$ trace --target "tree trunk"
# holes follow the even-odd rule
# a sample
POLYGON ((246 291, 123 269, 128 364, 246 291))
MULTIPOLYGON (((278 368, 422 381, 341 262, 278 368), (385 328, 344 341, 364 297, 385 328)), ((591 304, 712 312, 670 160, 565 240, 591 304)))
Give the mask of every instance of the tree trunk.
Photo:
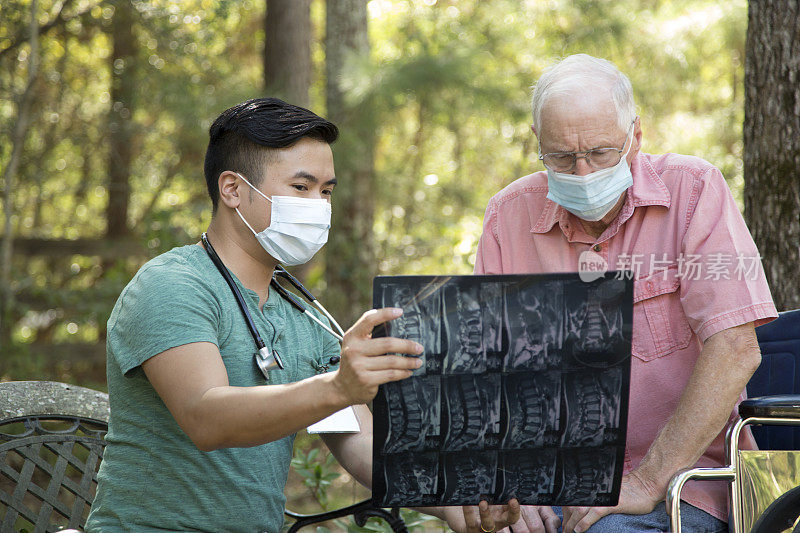
POLYGON ((745 72, 744 167, 745 188, 744 193, 746 220, 760 252, 776 306, 780 310, 800 308, 800 278, 797 274, 797 265, 800 260, 800 60, 800 0, 757 0, 749 3, 745 72))
POLYGON ((371 307, 372 277, 375 271, 375 256, 373 230, 374 204, 374 178, 373 174, 374 120, 368 113, 370 106, 346 100, 341 82, 347 75, 351 60, 368 58, 369 52, 366 0, 328 0, 326 4, 326 94, 328 118, 339 126, 341 133, 340 138, 333 146, 337 176, 339 183, 333 197, 333 225, 326 251, 326 299, 344 327, 348 326, 363 312, 371 307))
POLYGON ((311 82, 311 39, 310 6, 311 0, 266 0, 265 31, 264 74, 264 85, 267 95, 283 99, 290 103, 308 108, 309 104, 309 90, 311 82))
MULTIPOLYGON (((266 0, 264 70, 264 86, 267 96, 277 97, 295 105, 308 108, 312 73, 311 46, 312 35, 310 17, 310 0, 266 0)), ((305 264, 290 268, 292 273, 304 283, 319 256, 305 264)))
POLYGON ((11 264, 13 257, 13 236, 12 227, 13 205, 12 193, 24 143, 30 126, 34 87, 38 74, 39 58, 38 0, 31 0, 30 47, 28 62, 27 83, 23 93, 18 97, 18 112, 12 136, 12 149, 9 161, 3 172, 4 192, 3 196, 4 218, 4 230, 0 258, 0 288, 2 292, 2 306, 0 310, 0 350, 9 344, 13 327, 11 318, 14 295, 11 274, 11 264))
POLYGON ((106 237, 113 238, 127 235, 129 231, 128 220, 128 209, 130 197, 130 179, 133 154, 134 123, 133 118, 136 83, 137 42, 133 32, 134 16, 134 9, 130 0, 118 0, 113 4, 115 9, 112 24, 113 52, 110 57, 111 81, 111 106, 108 125, 109 136, 108 177, 108 199, 106 215, 107 223, 106 237))

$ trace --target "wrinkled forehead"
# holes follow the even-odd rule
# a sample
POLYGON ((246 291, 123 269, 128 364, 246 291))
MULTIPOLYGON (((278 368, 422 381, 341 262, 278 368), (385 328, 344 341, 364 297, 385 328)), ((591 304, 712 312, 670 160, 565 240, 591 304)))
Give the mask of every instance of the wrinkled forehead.
POLYGON ((599 146, 605 143, 614 144, 618 142, 619 138, 627 133, 620 130, 617 111, 610 94, 584 91, 572 91, 552 95, 544 102, 541 115, 541 131, 538 139, 544 144, 561 144, 577 136, 596 142, 595 146, 599 146))

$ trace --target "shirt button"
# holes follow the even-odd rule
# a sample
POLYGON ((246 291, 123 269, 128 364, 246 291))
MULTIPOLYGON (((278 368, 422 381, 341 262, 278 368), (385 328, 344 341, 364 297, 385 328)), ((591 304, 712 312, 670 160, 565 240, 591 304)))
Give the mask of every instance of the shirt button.
POLYGON ((596 252, 600 252, 602 247, 601 246, 600 244, 597 244, 593 246, 593 250, 596 252))

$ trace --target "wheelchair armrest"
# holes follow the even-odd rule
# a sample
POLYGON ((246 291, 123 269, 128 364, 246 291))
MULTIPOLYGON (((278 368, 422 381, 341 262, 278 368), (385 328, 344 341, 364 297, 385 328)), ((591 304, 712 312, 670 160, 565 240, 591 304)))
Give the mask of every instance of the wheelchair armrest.
POLYGON ((681 491, 685 483, 690 480, 716 480, 733 481, 734 477, 734 470, 730 467, 720 467, 718 468, 697 468, 683 471, 676 474, 671 480, 667 490, 666 501, 666 509, 670 519, 670 529, 671 533, 681 533, 680 512, 681 491))
POLYGON ((775 395, 748 399, 741 402, 738 409, 740 415, 742 419, 753 418, 793 418, 800 419, 800 395, 775 395))

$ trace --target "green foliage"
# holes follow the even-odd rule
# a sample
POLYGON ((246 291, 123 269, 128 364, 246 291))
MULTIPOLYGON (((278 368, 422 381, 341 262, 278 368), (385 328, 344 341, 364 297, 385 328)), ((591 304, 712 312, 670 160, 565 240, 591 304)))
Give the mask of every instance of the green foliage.
MULTIPOLYGON (((743 63, 747 17, 745 1, 683 0, 373 0, 369 2, 371 57, 352 61, 345 82, 346 95, 376 126, 374 236, 380 274, 471 273, 485 205, 491 196, 518 177, 540 169, 529 124, 530 86, 549 63, 566 54, 584 52, 612 60, 632 79, 643 125, 645 152, 677 151, 701 156, 719 166, 740 198, 742 182, 743 63)), ((49 355, 52 346, 103 344, 106 321, 116 298, 143 261, 175 246, 196 242, 211 218, 205 187, 203 161, 208 125, 224 108, 247 98, 262 96, 263 0, 136 0, 137 95, 132 107, 135 127, 128 228, 147 255, 113 258, 16 254, 11 267, 15 294, 13 345, 0 347, 0 379, 57 379, 102 386, 103 366, 88 368, 80 355, 56 360, 49 355)), ((39 18, 43 26, 54 20, 63 4, 62 20, 41 35, 41 68, 35 91, 34 117, 12 194, 14 238, 102 239, 105 233, 109 167, 113 162, 107 146, 111 102, 113 1, 106 0, 41 0, 39 18)), ((24 39, 30 0, 3 0, 0 16, 0 166, 5 169, 11 153, 10 135, 16 120, 15 98, 24 86, 30 58, 24 39)), ((310 493, 317 507, 340 505, 341 473, 324 452, 301 446, 294 464, 303 477, 299 488, 310 493)), ((312 3, 314 79, 311 108, 324 114, 324 2, 312 3)), ((309 287, 326 301, 325 269, 336 261, 337 250, 329 249, 316 261, 308 274, 309 287)), ((407 522, 423 519, 409 513, 407 522)))
MULTIPOLYGON (((345 84, 349 101, 370 110, 369 119, 377 122, 375 219, 374 232, 379 274, 464 273, 471 271, 487 198, 516 178, 541 168, 535 156, 537 144, 529 129, 529 87, 549 62, 568 53, 585 52, 611 59, 631 76, 642 117, 646 152, 677 151, 701 155, 721 167, 738 196, 742 182, 741 140, 743 66, 746 7, 744 0, 722 3, 707 0, 647 1, 446 1, 374 0, 369 4, 372 57, 352 62, 345 84)), ((150 257, 178 245, 195 242, 211 217, 201 168, 208 126, 220 110, 245 98, 260 96, 263 1, 154 0, 135 2, 139 94, 133 107, 135 133, 129 227, 150 257)), ((35 114, 13 196, 15 237, 102 238, 105 228, 108 114, 114 104, 109 97, 112 2, 85 2, 65 6, 62 22, 41 36, 41 76, 37 84, 35 114)), ((116 295, 145 257, 112 262, 77 256, 49 260, 17 256, 12 267, 18 301, 14 314, 16 342, 29 345, 59 340, 102 340, 104 324, 116 295), (79 333, 62 333, 68 324, 77 324, 79 333)), ((12 98, 23 86, 28 60, 27 44, 2 52, 25 35, 28 1, 4 2, 0 36, 0 92, 0 165, 5 166, 10 152, 8 138, 17 112, 12 98)), ((313 108, 323 112, 324 6, 319 0, 311 8, 315 26, 313 108)), ((325 298, 324 259, 315 268, 311 286, 325 298)), ((41 1, 41 24, 51 21, 61 2, 41 1)))
MULTIPOLYGON (((347 475, 318 439, 313 439, 305 433, 297 438, 291 470, 301 479, 301 483, 308 492, 317 508, 309 512, 331 511, 356 502, 351 498, 343 497, 347 492, 341 484, 337 486, 336 482, 347 475)), ((377 518, 370 518, 363 528, 356 525, 351 517, 334 520, 330 522, 335 531, 346 531, 356 533, 362 531, 388 532, 392 531, 385 522, 377 518)), ((401 509, 400 513, 409 531, 427 531, 443 523, 437 519, 410 509, 401 509)), ((331 530, 323 525, 317 527, 317 531, 324 532, 331 530)), ((295 494, 296 500, 302 500, 302 495, 295 494)), ((291 524, 286 524, 285 529, 291 524)))
POLYGON ((332 454, 325 454, 320 458, 320 448, 312 448, 305 454, 301 453, 297 453, 292 460, 292 466, 295 472, 299 474, 303 479, 303 483, 311 492, 323 509, 327 510, 328 506, 328 489, 333 481, 338 478, 341 474, 332 470, 336 462, 332 454))
POLYGON ((544 67, 560 56, 582 52, 610 59, 631 77, 642 118, 646 152, 676 151, 702 156, 719 166, 739 195, 741 176, 742 69, 747 8, 744 1, 722 3, 707 1, 644 2, 574 1, 524 2, 496 0, 488 2, 375 2, 372 11, 375 49, 371 74, 356 72, 352 81, 364 80, 364 86, 352 88, 355 94, 375 93, 374 103, 382 110, 376 173, 380 184, 375 227, 380 253, 379 272, 385 274, 466 273, 471 271, 484 207, 489 197, 518 177, 542 168, 535 159, 536 143, 529 129, 529 89, 544 67))

